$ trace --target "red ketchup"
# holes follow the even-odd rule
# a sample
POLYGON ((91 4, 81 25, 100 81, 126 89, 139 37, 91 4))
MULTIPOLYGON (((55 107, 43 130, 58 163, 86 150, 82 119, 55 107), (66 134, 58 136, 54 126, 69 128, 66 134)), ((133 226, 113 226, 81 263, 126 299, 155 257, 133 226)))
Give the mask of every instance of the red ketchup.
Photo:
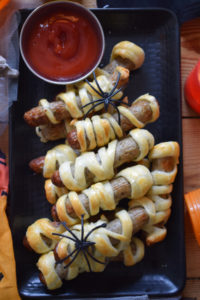
POLYGON ((67 80, 74 80, 84 75, 95 66, 102 50, 102 40, 100 31, 92 18, 78 9, 70 8, 61 7, 55 8, 48 7, 41 15, 35 17, 34 22, 28 26, 24 32, 23 40, 24 56, 32 68, 34 70, 40 75, 52 80, 66 81, 67 80))

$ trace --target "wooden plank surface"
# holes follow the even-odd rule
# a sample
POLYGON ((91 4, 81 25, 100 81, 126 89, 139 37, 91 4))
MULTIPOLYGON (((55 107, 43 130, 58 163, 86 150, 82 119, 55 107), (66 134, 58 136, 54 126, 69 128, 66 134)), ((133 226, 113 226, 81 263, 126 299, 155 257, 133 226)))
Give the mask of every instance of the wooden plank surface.
POLYGON ((198 118, 185 118, 182 120, 183 132, 183 150, 184 172, 184 192, 188 192, 199 187, 200 187, 200 119, 198 118))
MULTIPOLYGON (((200 117, 190 109, 187 104, 184 97, 184 84, 187 77, 197 62, 200 58, 200 18, 187 22, 181 26, 181 69, 182 91, 182 113, 183 135, 184 179, 184 193, 200 187, 200 117)), ((187 274, 186 286, 182 294, 185 297, 194 297, 198 300, 200 300, 200 248, 195 240, 188 214, 185 209, 185 234, 186 252, 187 274)), ((8 127, 7 127, 0 139, 0 147, 8 156, 8 127)), ((88 7, 96 7, 96 1, 91 0, 89 1, 79 1, 88 7)))
MULTIPOLYGON (((184 180, 184 191, 185 193, 200 187, 200 119, 198 115, 189 108, 184 96, 184 87, 186 79, 200 58, 200 18, 198 18, 184 23, 181 27, 181 59, 182 103, 182 114, 183 136, 183 146, 184 180)), ((200 300, 200 248, 195 239, 190 220, 187 210, 185 208, 185 234, 186 256, 186 263, 187 277, 185 289, 182 293, 184 297, 194 297, 199 300, 200 300)))

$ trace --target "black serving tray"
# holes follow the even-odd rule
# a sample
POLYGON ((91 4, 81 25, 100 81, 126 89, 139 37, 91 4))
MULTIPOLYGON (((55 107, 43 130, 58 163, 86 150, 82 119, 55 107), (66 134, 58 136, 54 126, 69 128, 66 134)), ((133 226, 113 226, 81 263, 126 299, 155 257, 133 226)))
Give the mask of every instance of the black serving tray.
MULTIPOLYGON (((38 259, 38 255, 31 253, 23 247, 22 240, 27 227, 37 219, 43 217, 50 217, 50 205, 45 199, 43 187, 44 181, 41 175, 36 175, 29 169, 28 164, 31 159, 45 154, 55 143, 42 144, 32 128, 27 125, 23 119, 24 112, 37 105, 39 98, 46 98, 51 100, 59 91, 63 90, 63 86, 50 85, 35 77, 27 68, 20 57, 20 71, 18 101, 13 104, 10 113, 10 197, 9 214, 15 252, 19 292, 23 298, 56 299, 128 296, 147 294, 157 296, 168 296, 176 294, 182 290, 185 280, 185 256, 184 241, 182 175, 182 152, 181 154, 178 174, 174 184, 172 214, 167 224, 168 234, 164 241, 146 249, 145 258, 138 264, 132 267, 124 267, 122 263, 110 263, 104 272, 96 274, 92 273, 79 275, 76 279, 65 283, 61 289, 50 293, 40 282, 38 278, 38 271, 35 264, 38 259)), ((171 140, 178 141, 182 147, 181 135, 180 79, 179 36, 178 24, 174 14, 164 9, 99 9, 93 10, 104 28, 106 47, 102 65, 107 64, 113 45, 122 40, 133 41, 144 49, 146 56, 144 64, 141 68, 131 74, 130 82, 124 93, 132 100, 143 94, 148 93, 155 95, 159 102, 161 114, 159 120, 147 127, 155 136, 156 143, 171 140)), ((30 11, 21 11, 21 24, 25 19, 30 11)))

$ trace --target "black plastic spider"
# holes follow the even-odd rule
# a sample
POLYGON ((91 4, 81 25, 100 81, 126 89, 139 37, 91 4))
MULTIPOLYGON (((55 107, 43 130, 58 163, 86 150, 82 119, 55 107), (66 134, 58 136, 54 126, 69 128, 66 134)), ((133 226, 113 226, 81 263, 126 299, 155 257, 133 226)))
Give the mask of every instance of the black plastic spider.
POLYGON ((112 99, 113 95, 114 96, 122 90, 122 87, 116 90, 117 86, 119 82, 120 77, 120 73, 118 71, 118 74, 116 82, 112 90, 108 93, 103 91, 98 82, 96 77, 95 72, 93 72, 94 80, 99 90, 92 86, 92 85, 86 78, 85 80, 88 84, 101 98, 98 99, 84 105, 80 108, 83 108, 89 105, 93 104, 93 105, 87 112, 84 116, 84 120, 92 110, 99 105, 104 104, 105 111, 108 111, 108 106, 111 105, 112 105, 117 112, 118 114, 118 122, 120 125, 121 121, 120 114, 117 104, 124 104, 128 106, 130 106, 130 104, 126 103, 121 100, 112 99))
POLYGON ((55 235, 70 239, 70 240, 74 241, 75 245, 75 249, 68 255, 62 259, 56 262, 56 264, 60 264, 62 263, 70 257, 73 256, 72 260, 63 268, 65 268, 69 267, 74 261, 77 257, 80 252, 81 251, 82 251, 90 272, 92 272, 92 270, 87 255, 96 262, 101 264, 105 264, 105 262, 102 262, 97 259, 88 251, 88 247, 91 246, 92 246, 96 243, 95 242, 87 241, 87 240, 91 233, 97 229, 102 227, 106 227, 106 223, 104 223, 95 227, 91 230, 88 233, 84 238, 84 215, 81 215, 81 239, 78 238, 70 229, 66 224, 65 222, 61 222, 62 224, 66 229, 73 237, 68 236, 63 234, 53 233, 51 234, 54 235, 55 235), (72 255, 75 254, 74 256, 72 255))

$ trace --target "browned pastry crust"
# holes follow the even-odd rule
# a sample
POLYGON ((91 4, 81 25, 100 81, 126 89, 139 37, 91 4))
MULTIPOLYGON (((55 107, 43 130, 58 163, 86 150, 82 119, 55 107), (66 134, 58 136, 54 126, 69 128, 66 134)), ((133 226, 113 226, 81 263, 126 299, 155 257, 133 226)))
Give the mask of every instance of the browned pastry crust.
MULTIPOLYGON (((89 102, 93 101, 94 96, 89 86, 84 83, 80 84, 72 86, 74 85, 68 87, 68 89, 65 93, 61 93, 56 96, 56 101, 49 102, 45 99, 41 99, 38 106, 31 109, 24 114, 24 119, 28 125, 34 127, 47 125, 51 124, 54 126, 64 120, 68 121, 73 118, 80 118, 84 116, 84 111, 82 108, 85 98, 85 94, 82 96, 78 93, 79 89, 85 89, 85 93, 87 93, 87 97, 89 102), (73 99, 69 99, 73 96, 73 99), (73 103, 76 105, 73 107, 73 103)), ((98 75, 97 79, 102 88, 105 84, 107 93, 112 88, 116 81, 118 72, 116 72, 116 69, 112 75, 106 74, 108 76, 102 75, 98 75), (110 82, 110 84, 107 83, 110 82)), ((121 79, 117 85, 122 87, 126 85, 128 81, 129 75, 129 71, 121 67, 118 71, 119 71, 121 75, 121 79)), ((102 110, 104 106, 100 106, 97 110, 102 110)), ((120 91, 118 98, 123 95, 120 91)))
MULTIPOLYGON (((116 215, 116 219, 108 223, 105 229, 105 233, 101 238, 101 231, 99 231, 99 237, 105 245, 102 249, 102 244, 96 240, 95 247, 97 246, 99 254, 98 258, 103 262, 107 256, 110 259, 119 255, 123 250, 123 255, 119 256, 118 259, 123 259, 125 265, 128 266, 133 265, 142 259, 144 255, 144 246, 142 242, 140 242, 143 246, 138 247, 137 238, 131 237, 146 224, 147 224, 149 219, 148 214, 144 209, 138 207, 127 212, 123 210, 118 212, 116 215), (140 253, 136 255, 136 247, 140 253), (106 241, 104 238, 105 234, 107 237, 106 241)), ((67 262, 60 264, 56 264, 56 260, 61 259, 65 256, 72 251, 62 243, 63 239, 61 239, 53 250, 41 256, 37 264, 38 268, 43 273, 38 276, 44 284, 50 289, 54 289, 60 287, 62 284, 62 278, 67 280, 75 278, 79 272, 88 271, 85 267, 80 271, 76 263, 67 268, 64 268, 67 262)), ((106 265, 97 265, 90 261, 92 265, 92 270, 95 272, 99 272, 103 271, 106 265)), ((85 228, 87 233, 87 224, 85 228)), ((95 222, 93 225, 90 226, 95 226, 95 222)))
POLYGON ((118 167, 122 165, 127 162, 137 161, 140 160, 146 156, 151 148, 154 144, 154 139, 151 133, 144 129, 134 129, 129 132, 130 137, 125 138, 119 141, 115 140, 109 143, 107 148, 100 148, 96 154, 92 152, 85 152, 75 160, 75 163, 70 165, 70 170, 68 163, 62 164, 58 171, 55 171, 52 177, 52 181, 55 185, 60 187, 65 186, 69 189, 79 191, 85 188, 90 185, 94 182, 103 181, 101 180, 111 179, 114 175, 112 172, 118 167), (72 187, 71 184, 66 183, 63 185, 63 181, 68 181, 70 177, 67 177, 66 168, 68 168, 68 176, 71 174, 69 172, 75 173, 76 169, 76 165, 79 165, 79 169, 82 161, 82 165, 85 169, 84 178, 82 176, 79 181, 79 184, 75 183, 75 186, 72 187), (97 179, 96 176, 96 171, 91 171, 92 169, 94 170, 94 161, 96 161, 95 163, 100 166, 103 164, 104 160, 108 160, 109 162, 114 164, 109 166, 111 167, 106 170, 105 176, 97 179), (84 179, 83 187, 81 187, 81 181, 84 179), (107 156, 109 152, 112 156, 107 156), (90 169, 90 164, 92 164, 90 169))
POLYGON ((134 128, 143 128, 147 123, 154 122, 159 116, 159 106, 157 100, 152 95, 147 94, 140 97, 133 102, 131 106, 127 108, 119 106, 120 117, 121 121, 119 126, 118 121, 118 114, 116 113, 111 116, 110 114, 104 114, 99 116, 98 118, 95 116, 90 119, 79 121, 74 124, 76 128, 68 133, 67 138, 69 143, 72 148, 77 149, 81 149, 81 151, 91 150, 97 147, 105 145, 111 140, 115 138, 122 138, 124 133, 134 128))
POLYGON ((137 199, 145 195, 151 187, 153 182, 150 171, 144 166, 140 165, 136 165, 125 169, 118 173, 114 179, 100 183, 93 184, 92 186, 78 194, 74 192, 69 192, 63 195, 58 199, 56 203, 52 208, 52 216, 54 220, 58 220, 66 222, 67 225, 73 225, 80 222, 81 216, 83 213, 85 219, 86 219, 99 213, 100 209, 107 211, 114 210, 121 199, 127 198, 130 199, 137 199))

